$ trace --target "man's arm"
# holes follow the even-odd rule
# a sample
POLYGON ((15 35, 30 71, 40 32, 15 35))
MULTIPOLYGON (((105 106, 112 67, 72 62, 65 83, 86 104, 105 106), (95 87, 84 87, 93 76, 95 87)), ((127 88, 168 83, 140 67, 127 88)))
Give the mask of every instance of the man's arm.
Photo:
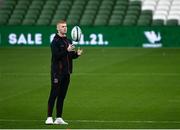
POLYGON ((70 51, 70 54, 73 60, 74 59, 75 59, 79 57, 79 56, 76 51, 72 51, 71 53, 70 51))
POLYGON ((73 51, 70 53, 72 58, 75 59, 79 57, 82 53, 84 51, 81 49, 79 47, 77 51, 73 51))

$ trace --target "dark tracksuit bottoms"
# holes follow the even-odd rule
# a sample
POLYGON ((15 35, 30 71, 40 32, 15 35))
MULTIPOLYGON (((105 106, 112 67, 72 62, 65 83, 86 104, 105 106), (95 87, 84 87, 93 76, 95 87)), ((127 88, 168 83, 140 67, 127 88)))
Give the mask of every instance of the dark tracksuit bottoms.
POLYGON ((53 83, 53 79, 51 79, 52 81, 50 82, 52 82, 50 95, 48 103, 48 117, 51 117, 52 115, 53 109, 55 102, 55 101, 57 97, 56 108, 56 117, 62 117, 63 106, 64 100, 65 97, 68 89, 68 87, 70 80, 70 74, 67 74, 63 75, 59 75, 58 78, 59 82, 57 83, 53 83))

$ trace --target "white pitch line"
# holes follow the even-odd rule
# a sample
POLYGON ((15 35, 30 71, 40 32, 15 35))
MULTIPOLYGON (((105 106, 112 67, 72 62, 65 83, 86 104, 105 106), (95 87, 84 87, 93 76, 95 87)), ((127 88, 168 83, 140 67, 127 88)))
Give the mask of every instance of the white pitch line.
MULTIPOLYGON (((140 121, 141 120, 137 121, 129 121, 125 120, 127 121, 113 120, 67 120, 65 121, 72 122, 87 123, 133 123, 138 124, 142 123, 155 124, 180 124, 180 121, 149 121, 151 120, 143 121, 144 120, 140 121)), ((0 122, 43 122, 46 120, 23 120, 7 119, 0 119, 0 122)))
POLYGON ((162 124, 166 123, 165 124, 167 123, 180 124, 180 121, 120 121, 116 120, 118 121, 114 120, 112 121, 108 120, 110 121, 106 120, 69 120, 71 123, 71 121, 74 122, 83 122, 87 123, 85 122, 90 123, 151 123, 149 124, 156 123, 164 123, 162 124))
MULTIPOLYGON (((72 75, 78 76, 80 75, 84 76, 82 75, 87 75, 91 76, 91 75, 93 76, 98 75, 102 75, 106 76, 107 74, 107 76, 111 75, 120 76, 180 76, 180 73, 110 73, 112 72, 108 73, 92 73, 94 72, 90 73, 87 72, 83 73, 73 73, 72 75)), ((48 76, 51 74, 49 73, 0 73, 0 76, 48 76)))
POLYGON ((14 95, 9 95, 5 97, 1 98, 0 97, 0 102, 13 98, 17 96, 23 95, 34 91, 37 89, 41 88, 42 87, 37 87, 34 89, 28 90, 22 91, 24 92, 20 91, 19 93, 15 93, 14 95))
POLYGON ((92 76, 97 75, 106 75, 104 76, 108 75, 107 76, 111 75, 120 76, 180 76, 180 73, 75 73, 72 75, 87 75, 91 76, 92 74, 92 76))
POLYGON ((180 101, 180 99, 170 99, 172 100, 168 100, 168 102, 179 103, 180 101))

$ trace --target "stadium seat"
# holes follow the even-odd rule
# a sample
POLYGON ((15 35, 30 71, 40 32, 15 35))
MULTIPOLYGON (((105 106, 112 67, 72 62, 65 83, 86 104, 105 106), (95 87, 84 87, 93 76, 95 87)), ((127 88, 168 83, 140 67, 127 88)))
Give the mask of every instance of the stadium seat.
POLYGON ((0 13, 1 17, 4 13, 4 15, 8 15, 8 16, 13 12, 10 10, 1 10, 0 13))
POLYGON ((80 24, 83 25, 89 25, 87 26, 93 25, 93 19, 87 19, 83 18, 82 20, 81 18, 80 24))
POLYGON ((76 19, 71 18, 67 19, 67 24, 70 25, 78 25, 79 24, 79 20, 77 19, 76 19))
POLYGON ((122 21, 117 19, 112 19, 109 21, 109 25, 122 25, 122 21))
POLYGON ((151 20, 147 19, 139 19, 137 23, 137 25, 142 26, 150 26, 151 24, 151 20))
POLYGON ((145 5, 142 7, 142 10, 150 10, 154 11, 156 7, 155 5, 147 5, 149 4, 145 5))
POLYGON ((7 18, 2 17, 4 18, 2 19, 0 19, 0 25, 5 25, 7 22, 7 18))
POLYGON ((124 19, 125 20, 132 20, 133 22, 133 20, 137 21, 138 17, 137 15, 126 15, 124 19))
POLYGON ((127 6, 119 5, 115 5, 114 7, 114 11, 122 11, 126 12, 126 11, 128 7, 127 6))
POLYGON ((158 14, 153 16, 153 20, 164 20, 164 22, 167 18, 167 16, 163 14, 158 14))
POLYGON ((50 21, 50 19, 43 18, 39 18, 41 19, 38 19, 36 24, 39 25, 49 25, 50 21))
POLYGON ((95 20, 94 25, 107 25, 107 20, 101 19, 102 18, 98 18, 96 19, 95 20))
POLYGON ((58 12, 56 12, 53 18, 56 19, 61 18, 65 19, 63 18, 66 18, 68 12, 66 11, 61 11, 63 12, 60 11, 58 12))
POLYGON ((44 5, 43 9, 46 10, 53 10, 54 12, 55 8, 55 5, 51 5, 50 3, 50 5, 46 4, 47 5, 44 5))
POLYGON ((141 15, 145 15, 152 16, 153 14, 154 13, 150 10, 142 10, 141 13, 141 15))
POLYGON ((116 6, 117 5, 127 6, 129 4, 129 0, 117 0, 116 2, 116 6))
POLYGON ((136 6, 141 7, 141 3, 142 5, 141 1, 137 0, 132 1, 130 0, 129 2, 129 6, 136 6))
POLYGON ((169 12, 166 10, 156 10, 154 13, 154 15, 163 15, 167 16, 169 12))
POLYGON ((131 19, 126 19, 123 21, 123 25, 126 26, 132 26, 136 25, 136 21, 131 19))
POLYGON ((15 18, 11 18, 13 19, 9 19, 8 24, 11 25, 20 25, 22 20, 23 19, 15 18))
POLYGON ((180 22, 180 15, 178 14, 172 14, 168 16, 167 19, 170 23, 176 23, 173 21, 177 20, 179 24, 180 22))
POLYGON ((32 2, 32 6, 33 5, 41 6, 44 5, 45 1, 46 0, 33 0, 32 2))
POLYGON ((13 15, 25 15, 26 11, 27 10, 19 9, 15 9, 12 14, 13 15))
POLYGON ((141 13, 137 10, 128 10, 126 13, 127 17, 129 15, 134 15, 138 17, 140 14, 141 13))
POLYGON ((177 19, 168 19, 166 23, 166 25, 171 26, 175 26, 179 25, 179 23, 177 19))
POLYGON ((158 1, 150 0, 146 0, 143 2, 143 6, 144 5, 156 6, 157 2, 158 1))
POLYGON ((46 5, 52 5, 56 6, 59 2, 58 0, 47 0, 46 3, 46 5))
POLYGON ((164 20, 160 19, 156 19, 152 21, 152 26, 164 26, 164 20))
POLYGON ((14 7, 14 5, 10 4, 2 4, 4 5, 0 5, 0 10, 12 10, 14 7))
POLYGON ((29 10, 37 10, 41 11, 42 7, 42 6, 37 5, 33 4, 31 6, 30 4, 29 10))

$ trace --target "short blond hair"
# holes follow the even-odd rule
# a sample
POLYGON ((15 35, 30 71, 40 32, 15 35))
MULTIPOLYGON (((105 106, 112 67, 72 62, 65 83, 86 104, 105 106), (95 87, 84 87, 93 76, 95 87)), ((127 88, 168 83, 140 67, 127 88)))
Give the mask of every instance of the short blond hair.
POLYGON ((57 25, 64 23, 66 23, 66 20, 59 20, 57 23, 57 25))

